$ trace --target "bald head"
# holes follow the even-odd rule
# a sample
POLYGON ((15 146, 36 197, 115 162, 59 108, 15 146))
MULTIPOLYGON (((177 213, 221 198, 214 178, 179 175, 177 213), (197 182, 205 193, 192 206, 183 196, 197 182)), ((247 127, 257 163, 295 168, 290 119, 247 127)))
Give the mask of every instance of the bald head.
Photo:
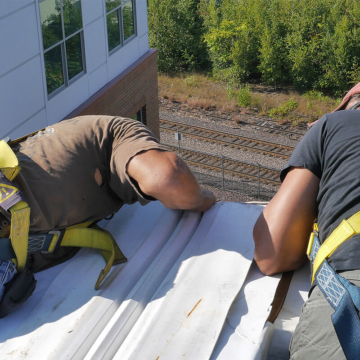
POLYGON ((354 94, 349 100, 345 107, 346 110, 351 109, 359 109, 360 105, 360 94, 354 94))

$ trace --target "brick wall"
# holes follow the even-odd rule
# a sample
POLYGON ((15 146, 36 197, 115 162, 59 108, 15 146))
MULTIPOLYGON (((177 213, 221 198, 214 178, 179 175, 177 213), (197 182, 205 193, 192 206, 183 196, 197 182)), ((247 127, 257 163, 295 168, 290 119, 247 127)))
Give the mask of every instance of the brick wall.
POLYGON ((151 49, 127 69, 102 88, 89 99, 68 115, 65 119, 83 115, 106 115, 130 117, 134 116, 143 107, 146 115, 145 122, 146 124, 158 139, 159 137, 159 119, 158 96, 157 63, 157 50, 151 49))

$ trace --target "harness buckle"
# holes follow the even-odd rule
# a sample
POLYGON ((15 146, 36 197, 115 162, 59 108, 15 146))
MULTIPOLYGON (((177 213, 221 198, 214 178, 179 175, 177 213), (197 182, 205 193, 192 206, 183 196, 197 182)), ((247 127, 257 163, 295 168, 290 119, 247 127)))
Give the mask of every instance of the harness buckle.
POLYGON ((48 250, 41 251, 42 254, 50 254, 54 252, 57 249, 61 242, 63 233, 59 230, 51 230, 53 231, 49 231, 48 234, 54 235, 54 236, 49 246, 48 250))
POLYGON ((306 253, 309 260, 311 261, 313 260, 312 253, 313 247, 315 236, 318 237, 318 231, 314 230, 313 230, 310 235, 310 237, 306 253))

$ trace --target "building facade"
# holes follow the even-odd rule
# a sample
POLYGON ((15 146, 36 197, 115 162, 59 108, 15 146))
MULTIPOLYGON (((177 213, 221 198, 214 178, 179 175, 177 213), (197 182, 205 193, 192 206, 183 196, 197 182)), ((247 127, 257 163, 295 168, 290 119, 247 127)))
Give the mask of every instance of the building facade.
POLYGON ((143 122, 159 137, 156 50, 149 49, 146 0, 0 0, 0 138, 9 137, 14 139, 73 116, 92 114, 133 117, 143 122))

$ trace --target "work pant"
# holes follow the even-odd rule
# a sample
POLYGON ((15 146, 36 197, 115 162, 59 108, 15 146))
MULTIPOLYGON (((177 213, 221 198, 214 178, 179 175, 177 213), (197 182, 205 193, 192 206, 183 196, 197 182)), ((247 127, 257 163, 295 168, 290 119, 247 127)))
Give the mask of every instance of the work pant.
MULTIPOLYGON (((334 311, 317 285, 313 290, 309 298, 303 306, 299 322, 296 328, 291 341, 290 350, 291 360, 346 360, 346 359, 339 342, 331 320, 331 316, 334 311)), ((340 273, 345 278, 355 285, 360 286, 360 270, 354 270, 340 273)))

